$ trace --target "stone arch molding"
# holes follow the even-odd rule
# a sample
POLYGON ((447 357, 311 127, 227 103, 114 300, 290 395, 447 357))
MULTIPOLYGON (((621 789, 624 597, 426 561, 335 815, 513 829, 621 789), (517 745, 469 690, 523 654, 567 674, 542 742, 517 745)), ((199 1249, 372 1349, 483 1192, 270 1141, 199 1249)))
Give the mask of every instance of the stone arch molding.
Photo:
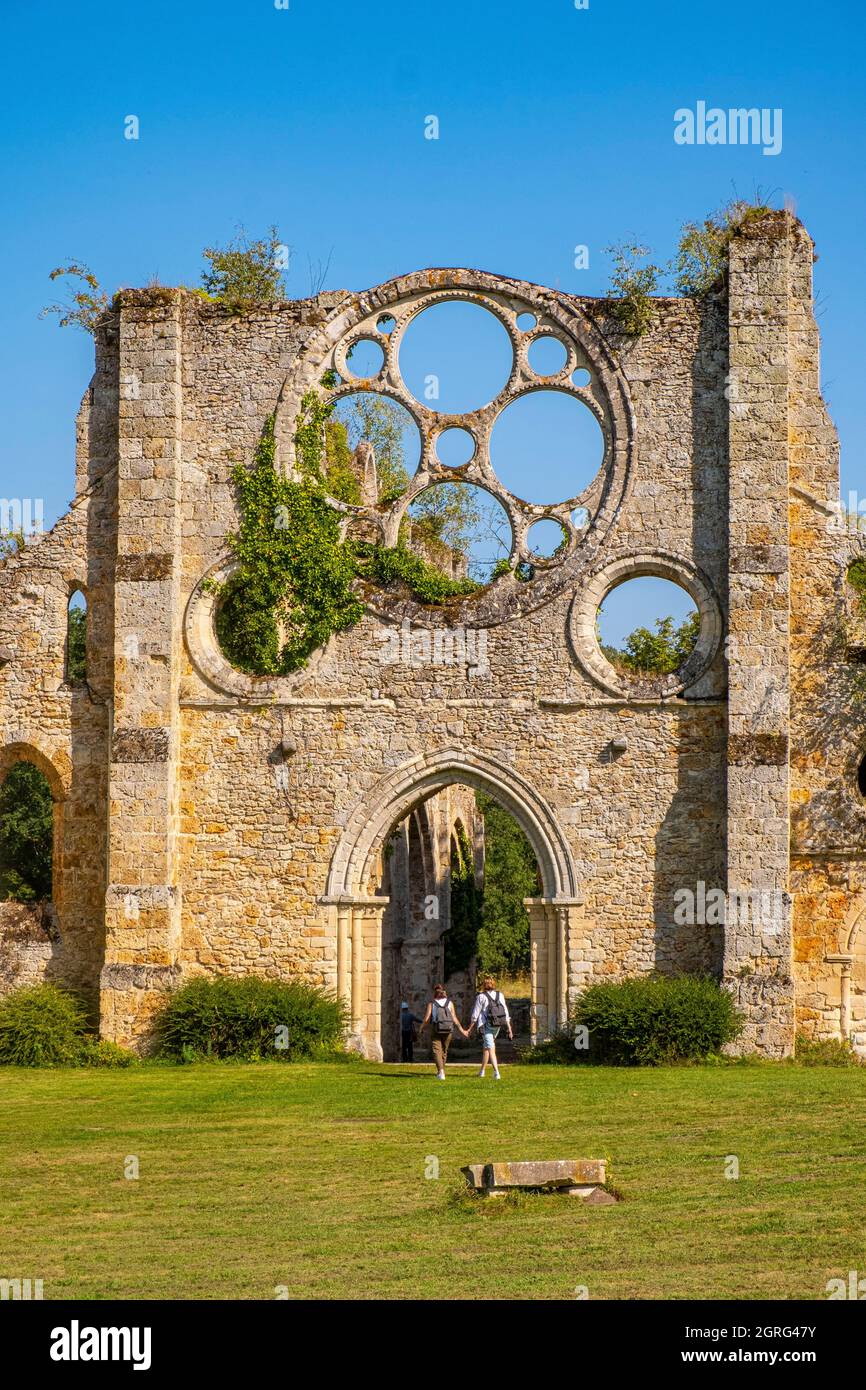
POLYGON ((463 481, 483 488, 499 501, 507 513, 513 536, 509 572, 494 580, 484 593, 450 606, 444 618, 408 599, 376 591, 366 594, 367 604, 387 620, 423 620, 423 626, 462 619, 462 608, 471 611, 471 626, 489 626, 535 609, 577 580, 591 562, 628 494, 636 460, 634 414, 627 382, 601 334, 575 301, 527 282, 508 280, 479 271, 457 269, 416 272, 344 300, 302 347, 280 394, 274 421, 277 465, 290 476, 295 468, 295 430, 304 394, 314 388, 332 399, 370 390, 399 402, 416 422, 422 441, 421 461, 405 492, 387 506, 351 505, 332 498, 332 505, 349 520, 357 515, 376 528, 384 545, 395 545, 406 509, 419 494, 438 482, 463 481), (513 494, 499 481, 489 455, 490 434, 499 415, 512 401, 537 390, 555 390, 579 399, 593 414, 604 435, 604 458, 598 474, 581 493, 552 505, 535 505, 513 494), (452 415, 430 409, 408 392, 399 368, 399 351, 405 329, 421 312, 437 304, 456 300, 477 304, 498 319, 512 343, 512 367, 507 383, 493 400, 471 412, 452 415), (455 427, 466 429, 475 441, 475 453, 468 464, 453 469, 438 461, 435 445, 440 431, 455 427), (568 541, 562 553, 546 561, 532 554, 527 536, 533 523, 546 517, 558 521, 568 541), (529 366, 529 349, 537 338, 552 334, 566 347, 567 362, 560 373, 542 377, 529 366), (352 378, 347 362, 348 349, 363 339, 379 344, 385 360, 375 378, 352 378), (537 572, 532 583, 518 583, 514 575, 517 564, 531 559, 537 572), (323 388, 322 379, 326 370, 339 373, 336 387, 323 388), (523 330, 516 321, 524 312, 533 315, 534 326, 523 330), (577 370, 589 373, 586 386, 573 381, 577 370), (395 321, 389 332, 379 328, 384 316, 395 321))
POLYGON ((866 893, 860 893, 850 907, 842 926, 840 934, 840 948, 845 955, 853 957, 856 947, 860 945, 861 939, 866 933, 866 893))
POLYGON ((32 764, 45 776, 55 803, 60 803, 66 800, 69 794, 72 778, 72 763, 67 751, 50 747, 38 736, 14 735, 0 747, 0 782, 4 779, 17 763, 26 761, 32 764))
POLYGON ((374 856, 395 823, 404 818, 418 801, 456 782, 471 786, 496 798, 517 820, 532 845, 541 872, 544 897, 549 900, 573 900, 577 892, 577 876, 571 850, 550 806, 522 776, 477 752, 449 749, 413 758, 382 778, 353 808, 333 856, 324 900, 330 902, 363 897, 374 856))

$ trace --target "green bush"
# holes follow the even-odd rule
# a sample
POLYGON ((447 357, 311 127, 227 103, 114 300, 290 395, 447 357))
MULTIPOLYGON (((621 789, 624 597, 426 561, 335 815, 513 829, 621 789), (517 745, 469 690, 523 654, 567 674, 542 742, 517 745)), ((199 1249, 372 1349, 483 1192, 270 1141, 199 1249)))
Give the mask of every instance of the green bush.
POLYGON ((54 985, 45 984, 16 990, 0 1002, 0 1063, 30 1066, 81 1065, 87 1044, 87 1020, 83 1007, 75 997, 54 985))
POLYGON ((206 1058, 264 1059, 288 1061, 326 1056, 339 1050, 346 1021, 345 1005, 321 989, 299 981, 282 982, 253 976, 239 977, 216 976, 193 979, 171 996, 155 1022, 157 1053, 183 1062, 206 1058))
POLYGON ((97 1038, 90 1036, 85 1041, 79 1065, 94 1066, 108 1068, 125 1068, 131 1066, 137 1061, 137 1056, 110 1040, 97 1038))
POLYGON ((85 1008, 75 995, 53 984, 44 984, 13 991, 0 1002, 0 1064, 31 1066, 78 1066, 127 1067, 136 1060, 134 1055, 110 1041, 100 1040, 90 1032, 85 1008))
POLYGON ((814 1040, 803 1037, 797 1037, 795 1045, 795 1061, 808 1066, 836 1066, 851 1067, 864 1065, 864 1061, 853 1049, 849 1042, 838 1039, 828 1039, 814 1040))
POLYGON ((554 1065, 568 1064, 580 1060, 574 1046, 574 1037, 572 1033, 561 1031, 533 1046, 518 1047, 517 1052, 518 1062, 526 1064, 537 1064, 554 1065))
POLYGON ((578 1000, 572 1021, 572 1034, 581 1025, 589 1031, 588 1049, 569 1048, 573 1060, 630 1065, 651 1065, 696 1059, 719 1053, 723 1046, 739 1037, 743 1024, 730 996, 714 979, 690 976, 667 977, 655 976, 591 985, 578 1000))

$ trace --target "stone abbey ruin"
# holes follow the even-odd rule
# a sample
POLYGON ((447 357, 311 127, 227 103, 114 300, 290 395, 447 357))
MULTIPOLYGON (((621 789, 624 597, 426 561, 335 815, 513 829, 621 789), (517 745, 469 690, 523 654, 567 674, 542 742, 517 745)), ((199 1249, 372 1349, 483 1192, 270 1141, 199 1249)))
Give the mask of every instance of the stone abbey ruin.
POLYGON ((650 329, 636 339, 623 334, 609 303, 467 269, 418 271, 362 293, 330 293, 234 315, 186 290, 122 290, 98 327, 96 369, 78 416, 75 502, 55 527, 0 566, 0 776, 25 759, 46 774, 54 802, 53 896, 50 905, 0 904, 1 988, 52 978, 98 996, 103 1036, 144 1048, 154 1010, 179 981, 201 972, 297 975, 336 990, 348 1001, 354 1044, 371 1057, 393 1057, 398 999, 421 1000, 444 966, 450 845, 457 825, 478 845, 474 791, 489 794, 518 820, 538 860, 539 890, 530 901, 533 1032, 540 1039, 561 1026, 586 982, 656 971, 710 972, 729 986, 747 1020, 740 1047, 776 1058, 791 1053, 796 1033, 866 1045, 866 713, 863 693, 866 623, 850 571, 866 544, 838 521, 838 444, 819 389, 819 341, 812 308, 812 239, 788 212, 747 222, 731 242, 727 280, 703 299, 657 299, 650 329), (486 585, 430 605, 403 584, 358 583, 365 611, 291 675, 255 676, 230 663, 216 634, 220 588, 236 564, 228 538, 239 524, 232 466, 250 462, 272 416, 277 470, 291 478, 304 393, 357 391, 349 350, 367 340, 382 347, 382 370, 361 384, 406 406, 424 442, 418 471, 396 499, 377 496, 370 451, 356 451, 360 501, 334 501, 344 526, 396 547, 407 505, 432 483, 459 477, 481 486, 504 507, 513 534, 509 564, 486 585), (604 461, 589 487, 552 505, 531 505, 503 488, 488 455, 490 431, 503 408, 543 385, 574 397, 604 432, 604 461), (514 365, 498 397, 466 416, 447 416, 409 394, 399 369, 401 335, 425 308, 457 298, 487 308, 511 338, 514 365), (684 587, 700 615, 696 646, 674 674, 632 678, 609 660, 595 634, 598 606, 615 585, 652 574, 684 587), (68 679, 68 601, 79 590, 87 600, 86 682, 68 679), (474 436, 472 461, 451 470, 436 455, 439 432, 459 425, 474 436), (539 378, 528 353, 539 335, 558 339, 568 360, 559 374, 539 378), (527 532, 542 517, 560 522, 565 542, 545 561, 533 554, 527 532), (422 658, 405 660, 388 636, 409 632, 422 658))

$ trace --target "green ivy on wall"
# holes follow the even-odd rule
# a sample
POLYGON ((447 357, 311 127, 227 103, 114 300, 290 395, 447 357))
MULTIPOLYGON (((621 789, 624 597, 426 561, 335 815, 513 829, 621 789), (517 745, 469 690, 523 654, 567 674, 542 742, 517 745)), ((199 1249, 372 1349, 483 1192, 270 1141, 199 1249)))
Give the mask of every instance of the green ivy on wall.
MULTIPOLYGON (((468 578, 454 580, 415 554, 403 543, 391 548, 343 536, 342 516, 328 498, 356 505, 362 499, 344 426, 331 419, 333 407, 312 388, 302 399, 295 435, 297 476, 291 480, 279 474, 275 464, 274 418, 269 417, 250 468, 238 463, 231 472, 240 514, 240 527, 227 538, 238 568, 227 582, 207 586, 219 596, 215 622, 219 644, 230 663, 250 675, 283 676, 303 668, 313 652, 325 644, 332 635, 358 624, 365 609, 354 588, 358 579, 384 588, 402 582, 420 602, 435 604, 475 592, 483 586, 468 578)), ((328 390, 335 382, 330 372, 321 381, 328 390)))

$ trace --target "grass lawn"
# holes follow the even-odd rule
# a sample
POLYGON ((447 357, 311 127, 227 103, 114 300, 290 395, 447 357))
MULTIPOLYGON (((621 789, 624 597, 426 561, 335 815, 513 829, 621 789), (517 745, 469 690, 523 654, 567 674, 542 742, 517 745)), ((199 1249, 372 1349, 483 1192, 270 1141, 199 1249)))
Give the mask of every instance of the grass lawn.
POLYGON ((645 1070, 507 1067, 499 1084, 461 1068, 438 1084, 429 1069, 352 1065, 212 1065, 173 1067, 147 1065, 123 1072, 0 1070, 0 1277, 43 1278, 45 1298, 271 1298, 284 1285, 290 1298, 472 1298, 482 1287, 498 1298, 568 1299, 584 1284, 591 1298, 824 1298, 827 1279, 866 1268, 866 1070, 764 1065, 645 1070), (564 1196, 469 1204, 458 1198, 461 1165, 471 1160, 607 1156, 612 1180, 625 1199, 616 1206, 592 1209, 564 1196), (739 1158, 739 1180, 725 1179, 725 1156, 739 1158), (124 1178, 124 1160, 138 1156, 140 1179, 124 1178), (439 1180, 424 1177, 429 1155, 439 1161, 439 1180))

